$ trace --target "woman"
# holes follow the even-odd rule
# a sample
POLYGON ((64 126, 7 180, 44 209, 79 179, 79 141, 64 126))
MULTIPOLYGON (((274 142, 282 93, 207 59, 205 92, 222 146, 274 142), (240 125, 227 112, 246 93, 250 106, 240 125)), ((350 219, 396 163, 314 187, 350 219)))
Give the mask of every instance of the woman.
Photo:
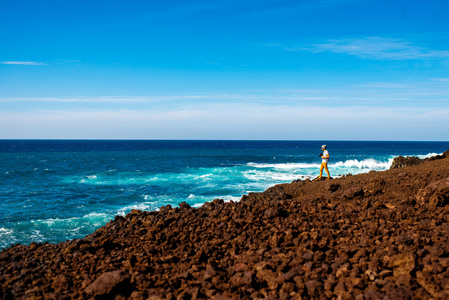
POLYGON ((320 168, 320 174, 318 178, 319 179, 323 178, 322 177, 323 168, 325 169, 328 176, 327 179, 328 180, 330 179, 330 175, 327 164, 329 160, 329 154, 327 150, 326 151, 327 147, 326 145, 322 145, 321 148, 323 151, 322 155, 321 153, 320 155, 322 159, 322 162, 320 168))

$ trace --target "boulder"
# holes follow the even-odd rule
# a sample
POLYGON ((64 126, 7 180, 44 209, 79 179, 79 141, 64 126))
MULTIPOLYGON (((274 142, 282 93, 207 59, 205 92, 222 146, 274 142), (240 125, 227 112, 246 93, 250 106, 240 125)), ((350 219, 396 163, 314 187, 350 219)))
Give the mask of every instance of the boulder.
POLYGON ((416 197, 417 202, 421 205, 428 205, 433 207, 438 206, 444 206, 449 204, 449 176, 447 178, 440 180, 432 182, 425 187, 424 189, 420 189, 417 194, 416 197))
POLYGON ((98 298, 102 298, 111 297, 115 295, 128 295, 131 293, 130 278, 129 273, 124 270, 119 270, 115 271, 107 272, 101 275, 91 284, 85 289, 85 292, 90 295, 98 298))
POLYGON ((399 156, 395 158, 394 159, 390 168, 391 169, 406 167, 414 165, 418 165, 425 161, 417 157, 412 156, 412 157, 406 156, 408 157, 399 156))
POLYGON ((363 196, 364 192, 362 188, 361 187, 357 187, 355 186, 350 188, 345 191, 344 190, 343 196, 348 199, 352 199, 361 196, 363 196))

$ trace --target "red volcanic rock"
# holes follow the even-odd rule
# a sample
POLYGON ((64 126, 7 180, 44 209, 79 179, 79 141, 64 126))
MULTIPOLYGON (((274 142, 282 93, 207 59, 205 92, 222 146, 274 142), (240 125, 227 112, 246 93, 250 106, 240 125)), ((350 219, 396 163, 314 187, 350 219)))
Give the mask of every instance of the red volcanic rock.
POLYGON ((67 290, 69 287, 69 283, 66 277, 66 276, 61 274, 55 277, 52 284, 52 288, 57 291, 63 290, 67 290))
POLYGON ((449 158, 449 150, 445 151, 442 155, 437 155, 429 158, 426 160, 433 161, 431 160, 436 160, 440 159, 449 158))
POLYGON ((449 176, 449 155, 445 154, 434 159, 425 160, 419 164, 386 171, 344 177, 326 181, 296 181, 275 186, 262 193, 251 193, 242 197, 241 201, 225 203, 221 198, 208 203, 199 208, 192 208, 185 202, 174 208, 168 205, 155 212, 133 211, 124 217, 118 216, 100 229, 82 239, 69 241, 55 245, 33 243, 29 246, 15 245, 0 252, 0 299, 125 299, 396 299, 449 299, 449 176))
POLYGON ((426 205, 427 204, 431 206, 443 206, 449 204, 449 177, 444 179, 432 182, 423 189, 419 190, 416 196, 417 202, 422 205, 426 205))
POLYGON ((130 294, 130 288, 129 275, 126 271, 122 270, 115 271, 107 272, 101 275, 91 284, 84 291, 89 295, 96 297, 102 297, 102 298, 115 296, 116 295, 125 295, 130 294))
POLYGON ((437 155, 429 158, 423 159, 416 157, 411 156, 413 157, 406 156, 408 157, 399 156, 395 158, 394 159, 391 166, 390 165, 390 169, 400 168, 414 165, 418 165, 424 162, 442 159, 449 158, 449 150, 447 150, 441 155, 437 155))
POLYGON ((396 255, 390 259, 389 258, 388 266, 393 269, 393 275, 396 279, 402 276, 410 276, 410 274, 415 268, 415 261, 414 257, 412 253, 403 253, 396 255))
POLYGON ((364 192, 362 188, 358 187, 351 187, 344 192, 343 196, 348 199, 352 199, 361 196, 363 196, 364 192))
POLYGON ((400 168, 414 165, 418 165, 425 161, 426 160, 421 159, 417 157, 411 156, 413 157, 406 156, 408 157, 399 156, 395 158, 394 159, 390 168, 391 169, 400 168))

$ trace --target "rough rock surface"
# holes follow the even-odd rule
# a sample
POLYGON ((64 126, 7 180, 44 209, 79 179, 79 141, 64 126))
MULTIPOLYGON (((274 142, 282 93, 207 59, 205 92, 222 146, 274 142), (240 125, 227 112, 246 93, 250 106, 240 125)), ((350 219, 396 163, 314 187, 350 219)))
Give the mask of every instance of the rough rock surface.
POLYGON ((262 193, 250 193, 237 202, 226 203, 217 199, 196 209, 183 202, 179 208, 162 207, 159 212, 133 211, 124 217, 119 216, 84 239, 74 240, 54 245, 33 243, 29 246, 15 245, 0 252, 0 299, 62 299, 66 298, 129 299, 378 299, 449 299, 449 203, 448 199, 449 157, 425 161, 419 165, 323 181, 299 181, 275 186, 262 193))
POLYGON ((408 157, 399 156, 395 158, 394 159, 390 168, 391 169, 400 168, 414 165, 418 165, 425 161, 424 159, 421 159, 417 157, 411 156, 413 157, 406 156, 408 157))
POLYGON ((441 155, 437 155, 429 158, 423 159, 416 157, 411 156, 413 157, 406 156, 408 157, 399 156, 395 158, 394 159, 390 168, 391 169, 400 168, 414 165, 418 165, 422 163, 427 161, 431 161, 440 159, 449 158, 449 150, 445 152, 441 155))
POLYGON ((125 270, 119 270, 115 271, 107 272, 101 275, 91 284, 85 289, 86 293, 92 296, 99 297, 107 297, 111 295, 129 295, 130 293, 131 287, 129 283, 129 273, 125 270))
POLYGON ((447 178, 440 180, 432 182, 423 189, 420 189, 416 197, 419 204, 423 205, 427 204, 433 206, 444 206, 449 204, 449 176, 447 178))

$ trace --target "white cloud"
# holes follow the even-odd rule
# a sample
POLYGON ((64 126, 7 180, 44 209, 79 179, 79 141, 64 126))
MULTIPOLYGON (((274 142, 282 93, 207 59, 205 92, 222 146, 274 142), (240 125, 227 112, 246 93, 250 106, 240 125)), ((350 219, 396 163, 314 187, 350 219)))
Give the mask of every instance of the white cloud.
POLYGON ((440 51, 416 46, 412 43, 404 40, 379 37, 366 37, 368 38, 354 39, 338 39, 330 40, 326 43, 318 44, 314 44, 304 48, 290 48, 284 50, 294 51, 309 50, 315 52, 327 52, 340 53, 357 56, 364 58, 373 59, 399 60, 433 58, 449 58, 449 51, 440 51))
POLYGON ((169 101, 188 102, 240 102, 242 101, 247 102, 300 101, 308 101, 323 100, 326 98, 306 95, 293 95, 265 94, 228 93, 230 94, 187 94, 156 96, 129 97, 123 96, 86 97, 74 98, 46 97, 22 97, 0 98, 0 102, 44 102, 67 103, 118 103, 141 102, 145 102, 149 103, 156 102, 165 102, 169 101))
POLYGON ((449 78, 431 78, 432 80, 442 82, 448 82, 449 84, 449 78))
POLYGON ((388 89, 409 89, 413 87, 412 85, 408 84, 399 83, 381 82, 371 82, 373 83, 362 84, 356 85, 354 86, 361 87, 373 88, 388 89))
POLYGON ((120 103, 137 102, 141 102, 147 100, 147 98, 141 97, 132 97, 110 96, 105 96, 103 97, 70 98, 54 97, 18 97, 4 98, 0 98, 0 102, 45 102, 66 103, 120 103))
POLYGON ((370 82, 353 84, 348 86, 329 88, 324 86, 313 89, 286 89, 243 91, 232 93, 205 93, 175 94, 140 96, 111 96, 89 97, 10 97, 0 98, 0 110, 5 109, 10 111, 15 109, 23 109, 22 103, 27 103, 28 110, 41 108, 40 102, 48 107, 58 108, 71 106, 79 109, 86 108, 92 108, 93 103, 98 107, 113 109, 121 109, 128 104, 133 104, 133 108, 148 109, 162 108, 166 111, 182 108, 189 109, 211 104, 236 105, 243 103, 269 106, 290 105, 290 107, 298 107, 316 105, 322 106, 341 107, 360 105, 375 107, 381 106, 388 107, 395 106, 398 102, 409 107, 425 107, 446 105, 449 94, 447 86, 449 78, 432 78, 421 81, 384 82, 370 82))
POLYGON ((393 140, 441 140, 446 138, 449 125, 449 109, 447 105, 449 97, 446 78, 431 78, 421 82, 375 82, 330 89, 293 89, 252 91, 248 93, 187 94, 139 97, 114 96, 74 98, 43 97, 39 98, 0 98, 0 139, 17 138, 56 138, 149 139, 318 139, 393 140))
POLYGON ((443 140, 446 135, 446 130, 449 126, 449 109, 424 108, 375 108, 360 106, 337 108, 311 106, 303 107, 278 106, 274 107, 252 104, 229 105, 217 104, 198 107, 194 109, 181 109, 169 111, 144 110, 140 111, 123 110, 119 111, 55 111, 18 113, 0 113, 0 138, 70 138, 143 139, 314 139, 340 140, 345 139, 370 140, 443 140))
POLYGON ((45 64, 40 62, 24 61, 6 61, 4 62, 0 62, 0 64, 11 65, 30 65, 34 66, 41 65, 47 65, 45 64))

